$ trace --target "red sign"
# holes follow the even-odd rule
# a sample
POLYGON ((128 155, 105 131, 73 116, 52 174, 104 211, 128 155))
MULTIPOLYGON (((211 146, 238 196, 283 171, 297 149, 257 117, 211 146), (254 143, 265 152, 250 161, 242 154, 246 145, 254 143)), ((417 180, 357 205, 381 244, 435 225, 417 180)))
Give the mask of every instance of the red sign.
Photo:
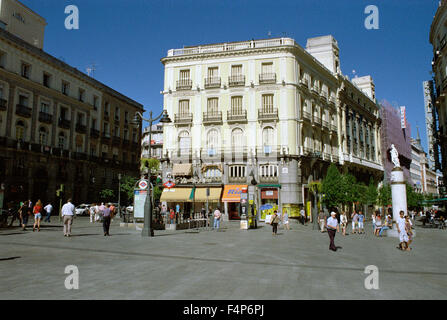
POLYGON ((163 184, 163 186, 169 189, 174 187, 175 185, 175 183, 171 181, 167 181, 167 182, 163 184))

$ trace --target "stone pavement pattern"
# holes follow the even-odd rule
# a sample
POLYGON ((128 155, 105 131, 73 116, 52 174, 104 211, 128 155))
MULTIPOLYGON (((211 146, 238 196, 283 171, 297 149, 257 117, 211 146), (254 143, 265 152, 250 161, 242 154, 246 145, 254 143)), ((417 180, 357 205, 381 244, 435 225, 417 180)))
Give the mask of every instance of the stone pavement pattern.
POLYGON ((312 229, 311 225, 303 226, 293 221, 290 231, 280 229, 276 238, 272 235, 270 226, 262 226, 256 230, 240 230, 238 222, 224 222, 221 231, 155 231, 155 238, 142 238, 139 230, 120 227, 117 219, 111 224, 111 237, 103 237, 101 223, 90 224, 87 217, 78 217, 73 223, 73 236, 69 238, 63 237, 62 226, 55 217, 50 225, 44 223, 41 232, 23 231, 17 228, 0 230, 0 299, 194 299, 201 300, 216 299, 220 300, 237 299, 447 299, 447 261, 445 246, 447 238, 447 230, 424 229, 417 227, 417 235, 411 252, 402 252, 396 249, 397 238, 377 238, 372 235, 371 224, 365 224, 367 235, 349 235, 344 237, 338 232, 334 242, 343 249, 333 252, 328 250, 329 240, 327 235, 312 229), (366 290, 364 284, 367 275, 363 272, 368 264, 379 267, 379 290, 366 290), (80 278, 78 290, 67 290, 64 285, 67 276, 64 272, 67 265, 75 265, 79 268, 80 278))

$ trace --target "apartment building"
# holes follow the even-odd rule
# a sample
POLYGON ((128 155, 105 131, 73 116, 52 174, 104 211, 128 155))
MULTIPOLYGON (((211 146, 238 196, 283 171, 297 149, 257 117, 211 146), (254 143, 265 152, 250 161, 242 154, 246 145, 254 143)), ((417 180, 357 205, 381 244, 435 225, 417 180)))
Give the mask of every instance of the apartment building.
MULTIPOLYGON (((374 83, 369 76, 351 80, 341 73, 338 42, 331 36, 308 39, 305 50, 291 38, 280 38, 195 46, 169 50, 167 56, 161 60, 165 67, 164 91, 164 107, 174 122, 164 125, 163 164, 163 179, 176 181, 178 191, 181 187, 200 188, 208 187, 214 194, 213 199, 230 218, 240 215, 241 192, 256 180, 255 203, 259 206, 269 204, 280 210, 288 210, 291 216, 297 215, 300 207, 310 208, 310 203, 313 199, 308 187, 310 182, 322 180, 331 162, 343 167, 367 183, 372 175, 377 181, 382 178, 383 172, 381 161, 379 109, 375 101, 374 83)), ((190 202, 189 198, 181 199, 189 192, 180 192, 178 197, 174 196, 175 192, 166 192, 166 202, 190 202)))

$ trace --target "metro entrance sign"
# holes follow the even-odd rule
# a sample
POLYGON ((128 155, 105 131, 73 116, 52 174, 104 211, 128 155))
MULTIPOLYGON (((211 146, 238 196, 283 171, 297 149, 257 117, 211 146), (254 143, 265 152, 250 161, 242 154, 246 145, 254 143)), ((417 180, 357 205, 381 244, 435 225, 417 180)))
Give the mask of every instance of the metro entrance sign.
POLYGON ((134 219, 144 219, 144 214, 146 210, 149 210, 150 193, 148 189, 149 183, 146 179, 142 179, 140 180, 139 180, 134 191, 134 219))

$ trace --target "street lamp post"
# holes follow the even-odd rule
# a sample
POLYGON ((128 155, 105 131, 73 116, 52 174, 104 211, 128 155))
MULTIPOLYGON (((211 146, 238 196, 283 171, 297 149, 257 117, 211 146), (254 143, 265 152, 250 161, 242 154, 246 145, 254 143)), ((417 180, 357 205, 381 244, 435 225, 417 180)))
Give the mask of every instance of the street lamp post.
MULTIPOLYGON (((166 110, 163 110, 161 114, 155 118, 152 118, 152 111, 150 111, 150 118, 144 118, 142 114, 138 110, 135 114, 135 117, 133 121, 133 125, 139 126, 141 119, 149 123, 149 157, 151 157, 151 141, 152 127, 152 123, 160 119, 160 123, 168 123, 172 122, 168 115, 166 110)), ((151 182, 148 185, 149 191, 149 197, 151 197, 149 201, 149 210, 144 212, 144 225, 142 231, 142 237, 153 237, 154 233, 152 225, 152 194, 153 190, 151 182)))

